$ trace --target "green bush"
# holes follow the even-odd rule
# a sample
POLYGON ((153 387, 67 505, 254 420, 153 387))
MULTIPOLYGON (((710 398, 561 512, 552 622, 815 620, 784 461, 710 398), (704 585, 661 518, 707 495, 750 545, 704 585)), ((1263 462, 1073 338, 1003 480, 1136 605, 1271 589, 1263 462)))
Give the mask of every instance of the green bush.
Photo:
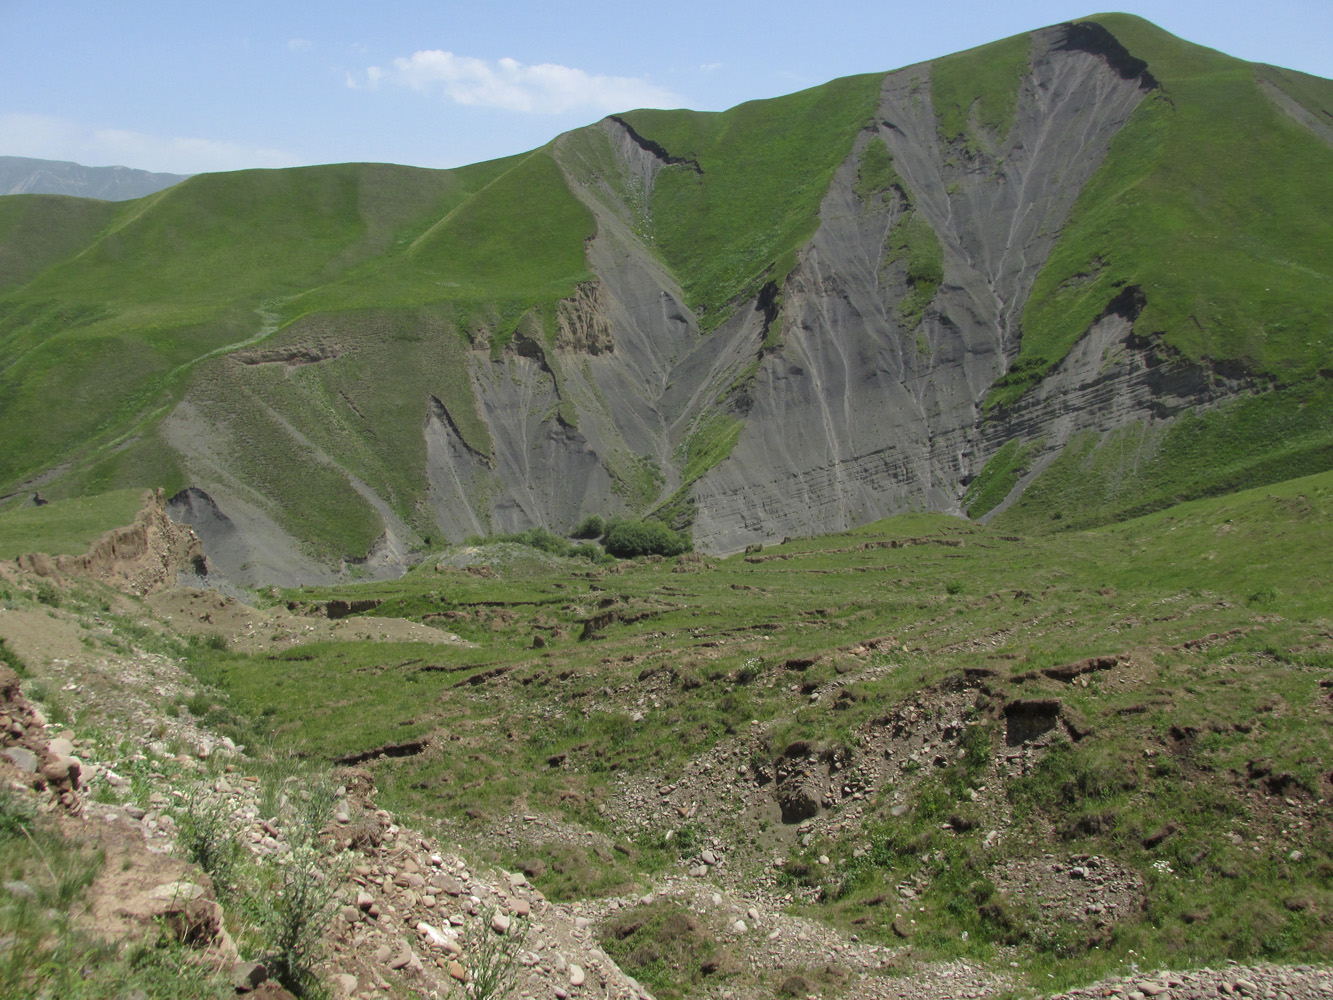
POLYGON ((613 557, 608 555, 600 546, 592 542, 583 542, 572 547, 569 553, 571 557, 584 558, 595 564, 614 561, 613 557))
POLYGON ((565 556, 569 554, 570 544, 566 539, 544 528, 534 527, 521 532, 497 536, 494 541, 519 543, 556 556, 565 556))
POLYGON ((236 866, 240 863, 242 848, 234 830, 235 820, 223 799, 213 797, 197 790, 186 798, 184 812, 177 814, 177 840, 187 859, 197 864, 210 876, 220 896, 224 897, 235 888, 236 866))
POLYGON ((686 534, 675 532, 659 521, 625 520, 616 522, 607 531, 604 544, 607 552, 619 558, 631 558, 643 555, 675 556, 692 550, 692 543, 686 534))
POLYGON ((13 650, 6 647, 4 638, 0 638, 0 662, 14 670, 21 677, 27 676, 27 671, 26 665, 22 660, 13 650))
POLYGON ((583 519, 574 530, 572 537, 579 539, 600 539, 606 531, 606 523, 600 515, 593 514, 583 519))

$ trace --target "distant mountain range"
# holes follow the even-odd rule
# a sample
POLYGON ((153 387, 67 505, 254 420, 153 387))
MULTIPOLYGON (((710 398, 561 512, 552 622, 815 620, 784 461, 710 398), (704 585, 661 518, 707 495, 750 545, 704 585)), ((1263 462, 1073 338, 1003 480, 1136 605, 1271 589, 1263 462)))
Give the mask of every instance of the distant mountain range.
POLYGON ((340 565, 385 572, 431 542, 536 526, 568 531, 586 514, 648 514, 693 531, 696 546, 711 552, 849 528, 899 511, 929 509, 995 520, 1017 532, 1104 523, 1179 501, 1333 468, 1333 82, 1200 48, 1127 14, 1064 23, 892 72, 853 77, 720 113, 641 110, 608 117, 526 154, 444 171, 365 163, 200 175, 132 204, 27 195, 0 200, 0 496, 60 498, 164 484, 220 565, 246 580, 317 580, 340 565))
POLYGON ((89 167, 70 162, 7 156, 0 156, 0 195, 25 194, 57 194, 111 201, 131 200, 148 195, 181 182, 191 176, 150 172, 121 166, 103 167, 89 167))

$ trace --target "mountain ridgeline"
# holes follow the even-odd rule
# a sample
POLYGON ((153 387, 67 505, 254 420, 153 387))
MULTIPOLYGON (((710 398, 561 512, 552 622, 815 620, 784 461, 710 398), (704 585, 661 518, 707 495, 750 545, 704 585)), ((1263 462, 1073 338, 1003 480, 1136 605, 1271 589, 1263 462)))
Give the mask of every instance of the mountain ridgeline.
POLYGON ((352 566, 380 575, 428 544, 538 526, 566 532, 588 514, 649 514, 688 529, 707 552, 843 529, 901 511, 927 509, 994 519, 1019 531, 1099 524, 1191 499, 1333 468, 1333 82, 1195 47, 1129 15, 1100 15, 880 75, 857 76, 721 113, 639 110, 609 117, 526 154, 447 171, 368 164, 200 175, 136 201, 117 203, 30 194, 0 199, 0 506, 165 485, 174 516, 195 526, 215 567, 245 583, 320 581, 352 566))

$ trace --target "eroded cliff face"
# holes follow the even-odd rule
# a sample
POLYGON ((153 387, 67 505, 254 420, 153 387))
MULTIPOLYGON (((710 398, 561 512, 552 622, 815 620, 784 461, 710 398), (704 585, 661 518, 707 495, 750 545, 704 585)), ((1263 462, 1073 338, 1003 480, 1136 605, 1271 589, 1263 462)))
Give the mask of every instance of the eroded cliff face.
MULTIPOLYGON (((819 230, 785 286, 781 351, 765 359, 757 375, 746 426, 730 459, 699 482, 696 541, 707 549, 730 551, 754 541, 839 530, 910 508, 956 511, 967 483, 1001 444, 1017 434, 1048 438, 1048 451, 1057 452, 1079 420, 1045 421, 1046 410, 1025 404, 1020 413, 985 422, 981 403, 1017 351, 1023 306, 1082 187, 1104 161, 1111 141, 1152 83, 1097 47, 1101 37, 1061 27, 1035 33, 1032 67, 1019 92, 1014 127, 1002 142, 979 131, 973 148, 941 140, 930 97, 931 65, 909 67, 886 76, 874 129, 861 140, 824 199, 819 230), (908 200, 939 238, 944 278, 918 325, 906 326, 900 305, 910 292, 903 267, 885 267, 886 248, 908 200), (906 196, 867 200, 856 193, 857 165, 873 142, 885 143, 906 196)), ((1087 377, 1107 381, 1102 358, 1078 353, 1043 397, 1063 398, 1087 377)), ((1118 413, 1117 421, 1153 415, 1142 407, 1118 413)))
POLYGON ((121 590, 141 596, 174 587, 183 579, 197 580, 208 575, 209 568, 200 539, 190 528, 169 517, 163 490, 145 491, 141 507, 132 523, 106 532, 83 554, 51 556, 41 552, 21 554, 14 563, 0 564, 0 569, 10 568, 59 581, 65 577, 91 578, 121 590))
MULTIPOLYGON (((691 519, 698 549, 732 552, 754 542, 837 531, 911 508, 959 512, 967 485, 1006 441, 1040 442, 1016 494, 1080 431, 1106 432, 1139 421, 1150 427, 1246 388, 1157 352, 1133 327, 1143 303, 1127 288, 1045 381, 1010 407, 986 411, 986 395, 1018 354, 1024 306, 1081 191, 1104 162, 1113 138, 1157 82, 1103 27, 1061 25, 1032 34, 1031 66, 1018 92, 1013 124, 1005 136, 992 135, 973 118, 967 139, 943 140, 931 96, 933 65, 927 62, 885 76, 875 116, 856 138, 822 200, 818 228, 788 275, 771 275, 762 292, 705 335, 673 273, 647 242, 662 171, 702 171, 700 164, 666 149, 616 116, 556 142, 556 157, 570 187, 596 218, 596 235, 585 247, 593 278, 556 307, 549 330, 532 320, 498 354, 479 341, 464 359, 478 415, 489 433, 489 451, 469 443, 439 398, 424 401, 425 504, 444 539, 540 526, 567 531, 584 515, 647 511, 668 503, 674 517, 691 519), (691 457, 694 441, 722 423, 740 430, 728 456, 702 473, 691 457), (868 163, 888 160, 890 183, 867 185, 868 163), (928 282, 912 257, 919 252, 937 261, 928 282)), ((205 538, 224 534, 241 576, 315 579, 320 571, 301 556, 268 558, 282 547, 244 541, 274 530, 222 470, 210 488, 217 512, 203 504, 185 516, 205 538)), ((385 535, 365 573, 394 573, 415 538, 385 501, 349 473, 351 484, 385 520, 385 535)), ((188 405, 170 426, 186 427, 188 405)))
POLYGON ((788 278, 705 337, 668 272, 636 234, 636 223, 652 215, 654 182, 662 170, 696 169, 612 118, 599 125, 621 171, 611 184, 565 145, 561 163, 599 225, 588 256, 598 279, 562 312, 560 337, 539 361, 515 353, 498 363, 477 355, 472 376, 497 444, 493 465, 468 451, 443 423, 428 426, 437 512, 447 533, 534 524, 565 527, 585 513, 623 509, 626 462, 645 461, 661 474, 659 501, 681 486, 682 453, 694 429, 718 412, 744 423, 731 455, 688 488, 697 547, 726 553, 763 540, 840 530, 907 509, 958 510, 967 483, 1012 436, 1045 442, 1029 474, 1039 472, 1077 430, 1111 430, 1137 420, 1156 421, 1235 391, 1235 386, 1154 355, 1132 337, 1134 314, 1110 311, 1043 385, 1007 412, 985 413, 982 402, 1017 353, 1026 299, 1084 185, 1104 161, 1111 141, 1155 82, 1103 29, 1063 26, 1034 33, 1031 71, 1020 86, 1013 127, 1003 139, 974 128, 970 142, 942 140, 931 97, 931 64, 908 67, 885 77, 875 121, 860 135, 822 202, 819 228, 788 278), (927 222, 942 255, 942 279, 924 311, 904 311, 914 280, 896 247, 909 214, 927 222), (875 143, 890 155, 896 183, 869 193, 857 179, 875 143))

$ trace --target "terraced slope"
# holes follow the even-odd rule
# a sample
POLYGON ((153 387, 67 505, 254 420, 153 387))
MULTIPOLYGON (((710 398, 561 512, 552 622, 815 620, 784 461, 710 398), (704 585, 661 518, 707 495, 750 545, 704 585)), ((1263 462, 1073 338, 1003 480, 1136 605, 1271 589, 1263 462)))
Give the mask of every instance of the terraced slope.
POLYGON ((203 176, 123 206, 30 196, 0 199, 0 502, 21 503, 36 489, 57 499, 149 484, 192 489, 173 506, 207 538, 216 566, 241 580, 312 581, 340 572, 392 573, 429 541, 540 525, 566 531, 588 513, 649 512, 691 530, 705 551, 851 527, 903 509, 928 509, 1044 526, 1103 522, 1178 500, 1326 469, 1333 464, 1326 363, 1333 307, 1333 83, 1194 47, 1134 17, 1105 14, 878 76, 855 77, 718 114, 640 110, 610 117, 528 154, 447 172, 358 164, 203 176))
MULTIPOLYGON (((1325 567, 1333 472, 1088 530, 1023 537, 941 515, 913 515, 722 559, 634 560, 596 569, 512 545, 449 548, 395 582, 286 592, 263 628, 235 629, 231 651, 197 644, 190 669, 212 686, 237 743, 290 740, 312 759, 353 761, 373 772, 384 806, 448 836, 593 920, 604 950, 657 995, 712 995, 720 982, 742 997, 767 996, 790 974, 877 998, 1005 994, 1006 984, 1044 991, 1143 969, 1226 968, 1227 961, 1323 962, 1328 954, 1332 844, 1328 829, 1333 669, 1325 567), (662 919, 685 912, 707 921, 729 912, 712 953, 688 949, 676 959, 662 919), (384 642, 395 616, 467 643, 384 642), (920 988, 936 961, 968 981, 920 988)), ((219 600, 188 591, 153 599, 175 628, 209 634, 232 623, 219 600)))

